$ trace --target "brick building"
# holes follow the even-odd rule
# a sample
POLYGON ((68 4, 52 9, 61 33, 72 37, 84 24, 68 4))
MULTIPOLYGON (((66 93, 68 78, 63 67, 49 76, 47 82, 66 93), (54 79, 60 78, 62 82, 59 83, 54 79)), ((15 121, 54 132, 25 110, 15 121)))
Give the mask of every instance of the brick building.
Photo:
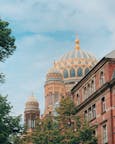
POLYGON ((93 126, 95 129, 94 133, 97 135, 98 139, 98 144, 115 144, 115 50, 114 50, 103 58, 93 67, 91 71, 89 71, 87 75, 80 80, 72 89, 71 91, 72 95, 72 97, 76 105, 77 111, 78 109, 77 115, 82 115, 86 120, 90 122, 91 126, 93 126))

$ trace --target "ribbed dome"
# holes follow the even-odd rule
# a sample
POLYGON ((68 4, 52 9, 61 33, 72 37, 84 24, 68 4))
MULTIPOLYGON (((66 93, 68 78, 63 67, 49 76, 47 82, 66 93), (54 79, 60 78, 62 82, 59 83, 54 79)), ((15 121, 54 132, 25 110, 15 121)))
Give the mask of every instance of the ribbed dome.
POLYGON ((51 68, 48 72, 48 74, 51 73, 60 74, 60 73, 55 67, 55 66, 51 68))
POLYGON ((54 73, 61 73, 64 79, 65 82, 65 79, 67 83, 67 81, 72 83, 73 79, 78 81, 89 72, 89 71, 97 62, 97 61, 94 55, 88 52, 81 49, 79 44, 79 40, 78 39, 74 42, 76 42, 75 48, 61 57, 60 59, 55 62, 54 67, 51 69, 56 72, 54 73), (54 68, 55 68, 54 70, 52 69, 54 68))
POLYGON ((95 56, 94 56, 88 52, 84 51, 80 49, 79 50, 75 49, 71 51, 66 54, 65 55, 61 57, 60 61, 65 61, 69 59, 83 59, 87 60, 91 59, 95 61, 96 60, 95 56))
POLYGON ((46 78, 46 83, 54 81, 61 81, 62 82, 63 81, 63 77, 61 73, 55 68, 55 66, 51 68, 48 72, 46 78))
POLYGON ((38 111, 39 107, 39 104, 36 98, 32 95, 32 96, 29 97, 26 103, 25 107, 25 111, 36 110, 38 111))

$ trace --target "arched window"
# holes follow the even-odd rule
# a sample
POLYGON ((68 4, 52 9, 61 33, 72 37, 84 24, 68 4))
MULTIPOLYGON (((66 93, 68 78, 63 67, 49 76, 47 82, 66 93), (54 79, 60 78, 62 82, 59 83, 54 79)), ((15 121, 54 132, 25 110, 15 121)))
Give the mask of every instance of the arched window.
POLYGON ((64 78, 68 78, 68 71, 66 70, 64 70, 63 74, 64 78))
POLYGON ((105 98, 104 96, 101 100, 101 106, 102 112, 103 114, 106 110, 106 107, 105 98))
POLYGON ((77 95, 77 105, 81 104, 80 103, 80 97, 78 93, 77 95))
POLYGON ((92 94, 95 90, 95 83, 93 79, 91 82, 91 92, 92 94))
POLYGON ((60 93, 56 92, 54 94, 54 103, 58 102, 59 100, 59 94, 60 93))
POLYGON ((82 68, 78 68, 77 75, 79 77, 83 76, 83 72, 82 68))
POLYGON ((89 72, 89 68, 86 68, 85 71, 85 75, 89 72))
POLYGON ((87 94, 86 87, 84 87, 84 101, 87 97, 87 94))
POLYGON ((75 70, 72 68, 70 71, 70 77, 75 77, 75 70))
POLYGON ((89 83, 88 85, 87 91, 88 95, 88 98, 90 96, 91 92, 91 87, 89 83))
POLYGON ((104 83, 104 75, 103 71, 101 71, 100 76, 100 85, 103 85, 104 83))

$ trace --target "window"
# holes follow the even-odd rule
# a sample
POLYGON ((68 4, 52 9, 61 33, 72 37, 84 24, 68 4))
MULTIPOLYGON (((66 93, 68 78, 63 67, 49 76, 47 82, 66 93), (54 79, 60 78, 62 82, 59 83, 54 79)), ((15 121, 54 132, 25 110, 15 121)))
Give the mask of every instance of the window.
POLYGON ((85 71, 85 75, 89 72, 89 68, 86 68, 85 71))
POLYGON ((92 118, 96 118, 96 108, 95 103, 92 107, 92 118))
POLYGON ((103 140, 103 144, 107 144, 108 142, 107 129, 107 125, 105 123, 102 127, 102 132, 103 140))
POLYGON ((35 120, 31 120, 31 128, 35 128, 35 120))
POLYGON ((58 92, 55 92, 54 97, 54 103, 58 102, 59 98, 59 96, 58 92))
POLYGON ((83 76, 83 72, 82 68, 78 68, 77 75, 78 77, 82 77, 83 76))
POLYGON ((80 97, 77 93, 77 105, 81 104, 80 103, 80 97))
POLYGON ((92 94, 95 90, 95 84, 93 79, 91 82, 91 92, 92 94))
POLYGON ((90 96, 91 92, 91 88, 89 83, 87 89, 87 95, 90 96))
POLYGON ((88 120, 88 116, 87 109, 84 113, 84 117, 86 121, 88 120))
POLYGON ((87 94, 86 87, 84 89, 84 99, 86 99, 87 98, 87 94))
POLYGON ((104 83, 104 75, 103 71, 101 71, 100 76, 100 85, 103 85, 104 83))
POLYGON ((91 106, 88 110, 88 120, 90 121, 92 119, 92 115, 91 106))
POLYGON ((31 121, 32 120, 28 119, 28 128, 31 128, 31 121))
POLYGON ((91 106, 88 110, 88 119, 89 121, 95 118, 96 118, 96 105, 95 104, 91 106))
POLYGON ((35 120, 33 120, 29 119, 28 122, 28 128, 35 128, 35 120))
POLYGON ((101 104, 102 112, 103 114, 106 110, 106 107, 105 98, 104 96, 101 100, 101 104))
POLYGON ((75 77, 75 70, 72 68, 70 71, 70 77, 75 77))
POLYGON ((52 92, 49 92, 48 97, 48 105, 52 105, 53 103, 53 96, 52 92))
POLYGON ((97 129, 93 130, 93 134, 96 138, 97 136, 97 131, 96 130, 97 129))
POLYGON ((65 69, 63 73, 64 77, 64 78, 68 78, 68 71, 66 70, 65 69))

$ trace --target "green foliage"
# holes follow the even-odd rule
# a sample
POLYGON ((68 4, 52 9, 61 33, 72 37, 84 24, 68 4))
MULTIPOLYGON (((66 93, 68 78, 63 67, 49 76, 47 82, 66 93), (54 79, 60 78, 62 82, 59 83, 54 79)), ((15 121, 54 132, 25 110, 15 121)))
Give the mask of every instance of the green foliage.
POLYGON ((0 18, 0 61, 2 62, 3 61, 11 55, 12 55, 15 49, 16 49, 15 42, 15 38, 11 36, 11 32, 12 32, 10 28, 8 27, 9 25, 9 23, 5 21, 2 21, 0 18))
POLYGON ((60 103, 60 107, 56 109, 57 113, 61 116, 67 116, 74 115, 76 112, 75 106, 73 102, 70 98, 71 97, 66 97, 68 98, 62 98, 61 102, 60 103))
POLYGON ((90 127, 88 123, 87 122, 83 122, 85 123, 82 123, 82 127, 79 129, 78 134, 79 140, 81 143, 90 144, 97 144, 97 139, 94 135, 93 133, 94 129, 90 127))
POLYGON ((61 138, 59 128, 58 130, 58 125, 51 116, 46 117, 44 120, 40 121, 39 119, 37 126, 37 127, 33 133, 32 137, 33 141, 33 143, 38 144, 56 144, 60 143, 61 138))
MULTIPOLYGON (((11 55, 12 55, 16 48, 15 43, 15 38, 11 35, 12 31, 9 27, 9 23, 0 19, 0 62, 4 62, 6 59, 7 58, 11 55)), ((3 83, 4 81, 4 76, 1 72, 0 74, 0 83, 3 83)))
MULTIPOLYGON (((76 115, 76 108, 73 102, 70 97, 68 97, 62 99, 58 108, 56 108, 57 116, 53 117, 55 116, 50 115, 46 116, 43 120, 38 120, 36 129, 34 131, 32 135, 31 140, 33 143, 34 144, 97 144, 97 139, 93 134, 93 129, 81 118, 77 116, 76 115)), ((28 139, 27 137, 26 139, 28 139)))
POLYGON ((0 94, 0 143, 3 144, 8 144, 10 140, 11 142, 12 138, 12 137, 17 135, 21 132, 22 128, 20 124, 20 118, 21 118, 20 116, 14 117, 10 115, 10 114, 12 107, 8 101, 7 102, 7 97, 2 97, 0 94))

